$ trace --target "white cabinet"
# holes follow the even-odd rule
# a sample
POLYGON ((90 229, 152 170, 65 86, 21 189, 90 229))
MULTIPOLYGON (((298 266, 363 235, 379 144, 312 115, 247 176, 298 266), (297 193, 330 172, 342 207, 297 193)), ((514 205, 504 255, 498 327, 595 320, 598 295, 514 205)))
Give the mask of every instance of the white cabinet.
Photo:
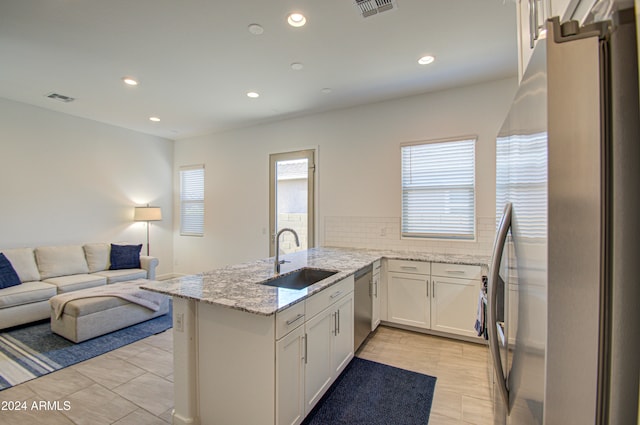
POLYGON ((545 22, 548 17, 549 5, 545 0, 519 0, 517 4, 517 14, 518 60, 518 69, 519 81, 521 80, 532 55, 534 47, 539 39, 545 36, 545 22))
POLYGON ((332 348, 334 337, 333 332, 335 324, 334 319, 334 312, 328 309, 316 315, 305 324, 305 330, 307 341, 307 351, 305 369, 305 388, 304 392, 305 402, 305 411, 309 412, 331 385, 333 375, 332 370, 332 348))
POLYGON ((480 266, 388 260, 387 292, 388 322, 461 336, 476 337, 474 327, 481 284, 481 270, 480 266))
POLYGON ((546 37, 546 22, 550 17, 558 16, 561 22, 572 19, 576 19, 573 15, 576 9, 589 3, 593 3, 593 0, 518 0, 517 7, 518 66, 519 78, 521 81, 532 54, 535 46, 539 40, 546 37))
POLYGON ((380 323, 381 319, 381 260, 374 261, 373 267, 372 286, 371 290, 372 294, 372 316, 371 331, 374 331, 380 323))
POLYGON ((291 425, 298 424, 303 420, 305 413, 304 394, 305 372, 305 337, 304 326, 300 326, 296 329, 276 342, 276 423, 279 425, 291 425))
POLYGON ((333 310, 335 310, 334 316, 335 326, 333 334, 332 359, 332 375, 333 379, 337 378, 347 365, 354 355, 353 349, 354 347, 354 293, 351 293, 334 304, 333 310))
POLYGON ((481 266, 438 263, 431 263, 431 280, 432 284, 431 299, 431 329, 439 332, 470 337, 477 337, 477 333, 474 328, 477 314, 478 302, 482 283, 481 266))
POLYGON ((278 314, 276 329, 295 323, 299 326, 276 342, 276 424, 281 425, 298 425, 317 403, 353 357, 354 331, 354 277, 350 276, 341 282, 311 297, 299 305, 305 306, 302 313, 297 305, 278 314))
POLYGON ((430 311, 429 288, 429 279, 428 275, 394 272, 389 272, 388 277, 388 319, 390 322, 430 329, 430 311))

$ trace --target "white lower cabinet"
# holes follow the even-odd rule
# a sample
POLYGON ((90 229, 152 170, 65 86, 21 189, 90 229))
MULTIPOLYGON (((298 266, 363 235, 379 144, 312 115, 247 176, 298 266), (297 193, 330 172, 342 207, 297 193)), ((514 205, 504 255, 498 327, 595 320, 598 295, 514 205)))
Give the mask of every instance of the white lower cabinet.
POLYGON ((299 323, 297 328, 276 341, 276 424, 281 425, 299 424, 317 403, 353 357, 354 331, 353 325, 354 317, 354 281, 352 275, 344 281, 309 298, 306 302, 306 313, 309 317, 299 323))
POLYGON ((305 410, 310 411, 312 407, 316 404, 329 387, 332 381, 332 354, 334 319, 334 312, 327 309, 308 321, 305 325, 306 336, 307 340, 307 359, 305 367, 305 384, 304 388, 305 410))
POLYGON ((388 260, 387 291, 388 322, 457 335, 472 337, 477 335, 474 330, 481 280, 481 268, 477 266, 398 260, 388 260))
POLYGON ((429 282, 428 275, 424 275, 408 273, 389 272, 388 279, 388 318, 390 322, 429 329, 430 327, 430 315, 429 282))
POLYGON ((476 318, 478 299, 481 281, 462 279, 439 277, 432 277, 432 292, 431 329, 443 332, 473 337, 477 336, 474 326, 476 318))
POLYGON ((354 349, 354 293, 349 294, 335 304, 335 314, 334 319, 336 323, 336 328, 333 339, 332 356, 332 375, 335 380, 354 356, 353 347, 354 349))
POLYGON ((287 425, 299 424, 304 419, 305 405, 304 399, 305 371, 305 339, 304 326, 301 326, 276 342, 276 424, 287 425))

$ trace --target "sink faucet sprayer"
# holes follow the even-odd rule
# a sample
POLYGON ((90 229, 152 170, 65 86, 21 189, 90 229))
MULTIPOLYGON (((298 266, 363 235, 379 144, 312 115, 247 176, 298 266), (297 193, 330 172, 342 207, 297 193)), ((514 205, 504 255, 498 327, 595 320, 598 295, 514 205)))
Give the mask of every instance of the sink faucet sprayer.
POLYGON ((275 250, 274 271, 275 275, 280 273, 280 265, 284 263, 284 260, 280 261, 279 258, 279 242, 280 236, 283 232, 288 231, 294 234, 296 244, 299 248, 300 245, 299 240, 297 233, 293 229, 289 228, 284 228, 277 232, 275 239, 275 250))

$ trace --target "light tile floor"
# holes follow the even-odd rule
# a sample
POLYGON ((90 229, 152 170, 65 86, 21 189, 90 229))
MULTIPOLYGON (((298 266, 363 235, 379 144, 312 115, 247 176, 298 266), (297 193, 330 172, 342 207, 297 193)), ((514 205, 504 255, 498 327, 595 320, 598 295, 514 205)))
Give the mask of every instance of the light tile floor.
MULTIPOLYGON (((26 406, 26 410, 0 410, 0 424, 7 425, 47 424, 128 425, 160 425, 170 423, 173 399, 172 331, 166 331, 92 359, 0 392, 0 402, 7 408, 9 403, 26 406), (50 402, 39 411, 39 401, 50 402)), ((429 425, 464 424, 489 425, 493 423, 489 384, 488 351, 485 346, 437 337, 382 326, 367 339, 356 355, 360 357, 438 377, 429 425)))

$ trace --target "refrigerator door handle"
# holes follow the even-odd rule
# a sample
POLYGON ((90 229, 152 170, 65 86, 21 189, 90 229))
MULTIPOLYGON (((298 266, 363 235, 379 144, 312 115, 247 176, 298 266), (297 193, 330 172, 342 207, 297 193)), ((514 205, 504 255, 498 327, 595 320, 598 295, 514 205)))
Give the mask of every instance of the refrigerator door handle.
POLYGON ((488 286, 489 290, 488 303, 488 321, 487 328, 489 335, 489 342, 494 368, 496 372, 498 385, 507 409, 509 409, 509 391, 506 384, 505 374, 502 365, 497 326, 498 326, 496 306, 498 291, 498 282, 502 280, 499 274, 500 266, 504 249, 506 243, 508 232, 511 226, 511 217, 512 207, 511 203, 507 203, 504 210, 497 233, 493 251, 490 269, 488 286))

